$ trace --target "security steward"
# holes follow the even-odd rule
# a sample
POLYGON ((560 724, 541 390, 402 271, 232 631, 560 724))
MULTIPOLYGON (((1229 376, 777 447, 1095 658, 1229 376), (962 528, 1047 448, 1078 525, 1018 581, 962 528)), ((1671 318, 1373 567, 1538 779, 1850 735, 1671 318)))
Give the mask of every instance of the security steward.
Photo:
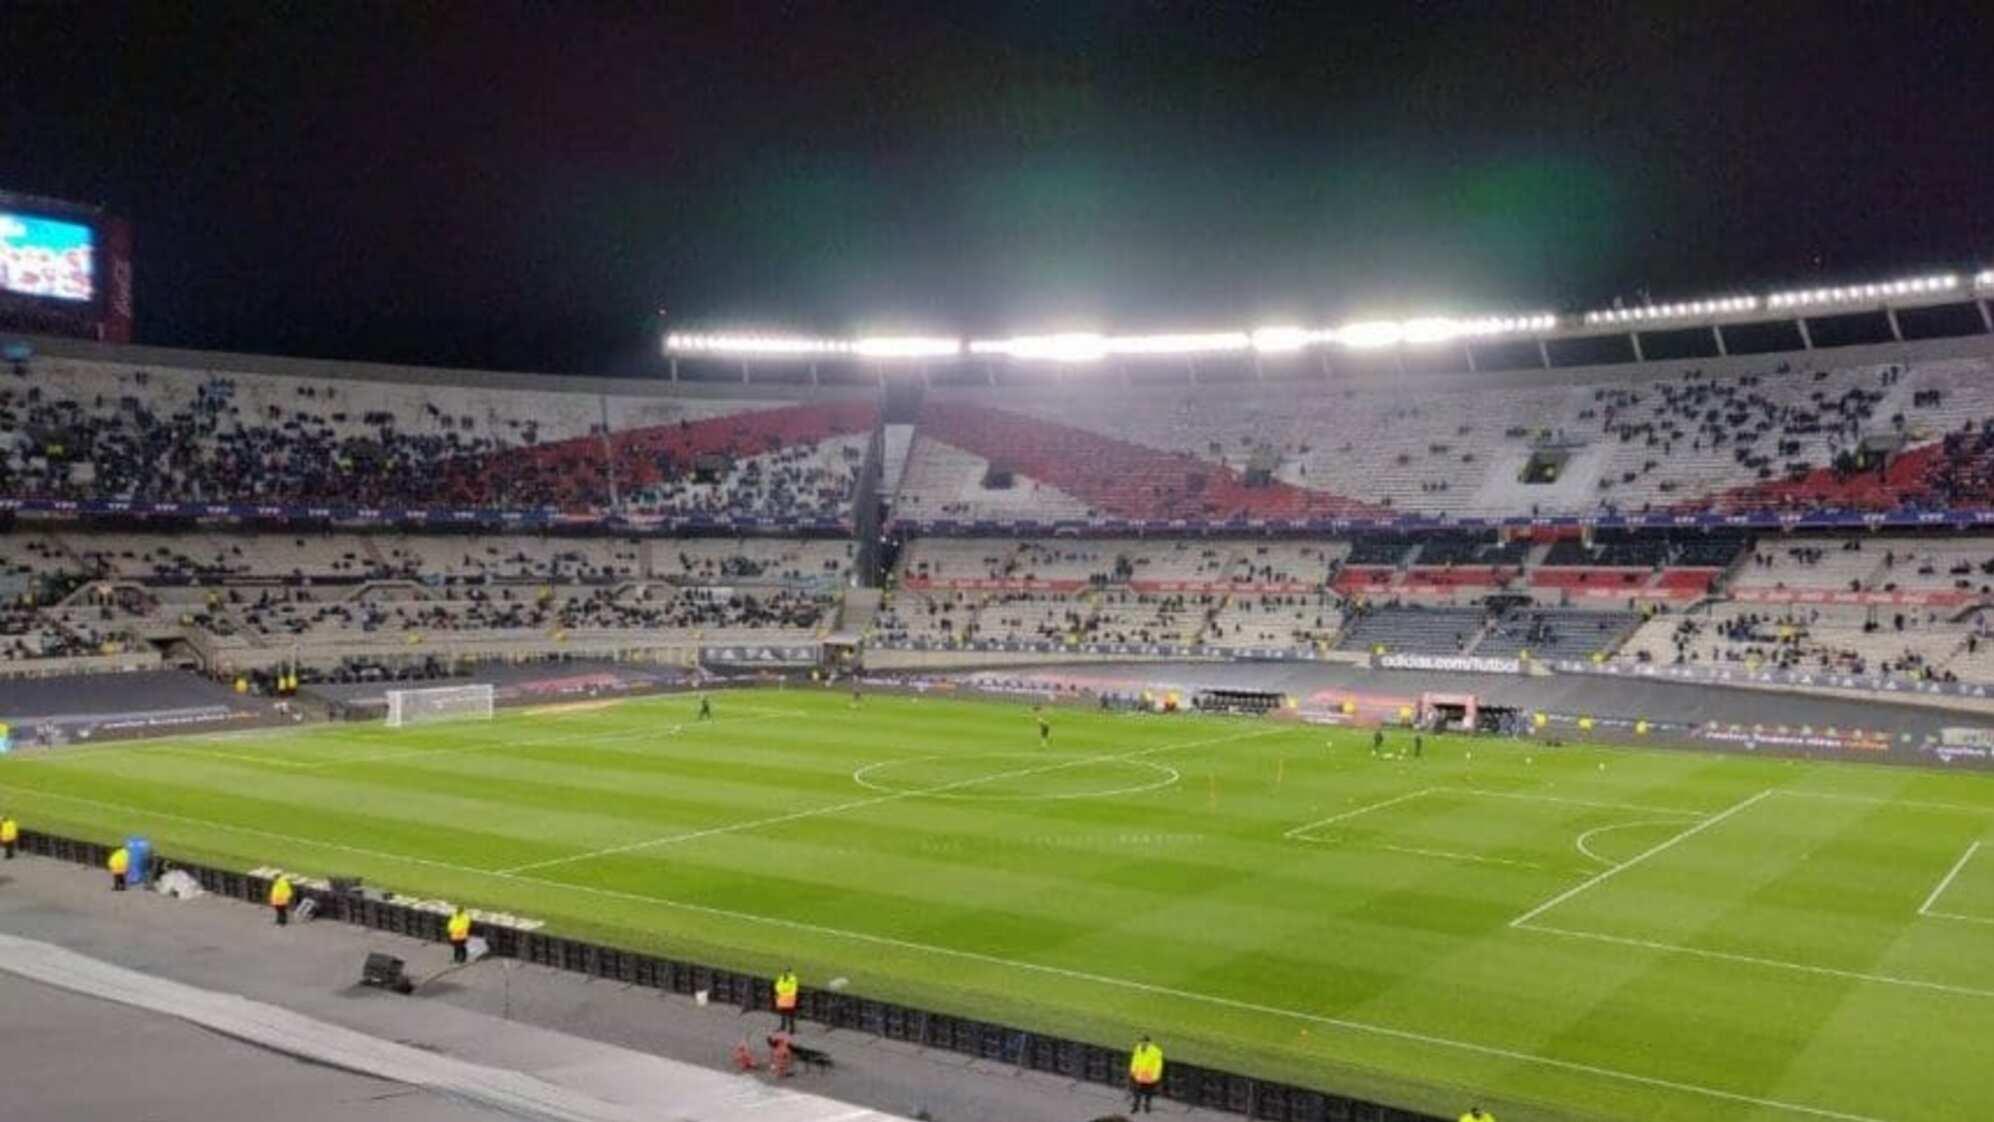
POLYGON ((1131 1091, 1131 1112, 1153 1112, 1153 1100, 1163 1076, 1164 1058, 1162 1048, 1145 1035, 1138 1040, 1132 1051, 1129 1068, 1131 1091))
POLYGON ((288 914, 295 894, 294 887, 286 874, 280 873, 271 884, 267 901, 273 909, 276 925, 283 926, 288 924, 288 914))
POLYGON ((454 964, 462 964, 468 962, 468 942, 471 932, 472 920, 467 910, 460 905, 455 910, 447 923, 447 935, 452 947, 454 964))
POLYGON ((796 1030, 796 1013, 798 1004, 799 984, 797 976, 790 967, 785 966, 774 982, 774 997, 775 1007, 780 1019, 779 1031, 793 1034, 796 1030))
POLYGON ((1460 1116, 1459 1122, 1495 1122, 1495 1116, 1478 1106, 1471 1106, 1469 1111, 1460 1116))
POLYGON ((103 864, 111 871, 111 892, 123 892, 125 888, 125 874, 131 871, 132 863, 132 856, 122 845, 111 851, 111 859, 103 864))
POLYGON ((14 859, 16 846, 18 841, 18 823, 9 815, 0 815, 0 850, 4 850, 4 859, 10 861, 14 859))

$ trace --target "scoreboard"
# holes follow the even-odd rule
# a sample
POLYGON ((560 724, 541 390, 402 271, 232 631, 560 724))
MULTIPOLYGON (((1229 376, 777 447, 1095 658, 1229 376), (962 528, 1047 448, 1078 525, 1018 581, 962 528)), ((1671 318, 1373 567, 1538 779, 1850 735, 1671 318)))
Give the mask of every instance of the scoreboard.
POLYGON ((69 335, 111 342, 130 342, 132 331, 132 295, 131 234, 129 224, 92 206, 0 191, 0 327, 40 333, 69 335))

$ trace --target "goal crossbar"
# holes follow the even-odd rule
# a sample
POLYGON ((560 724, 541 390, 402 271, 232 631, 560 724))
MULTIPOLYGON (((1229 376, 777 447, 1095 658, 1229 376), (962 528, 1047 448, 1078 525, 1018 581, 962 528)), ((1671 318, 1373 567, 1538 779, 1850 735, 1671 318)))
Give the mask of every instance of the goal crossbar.
POLYGON ((415 724, 467 719, 489 719, 493 716, 494 690, 491 684, 397 690, 389 690, 386 695, 388 706, 386 722, 388 727, 399 728, 415 724))

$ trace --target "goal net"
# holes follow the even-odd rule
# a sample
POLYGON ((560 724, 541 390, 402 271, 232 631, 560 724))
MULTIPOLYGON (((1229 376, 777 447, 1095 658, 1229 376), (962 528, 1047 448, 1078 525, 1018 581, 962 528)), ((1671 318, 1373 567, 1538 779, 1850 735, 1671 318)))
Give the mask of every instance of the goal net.
POLYGON ((398 728, 409 725, 459 719, 489 719, 493 716, 494 688, 489 684, 387 691, 388 704, 387 727, 398 728))

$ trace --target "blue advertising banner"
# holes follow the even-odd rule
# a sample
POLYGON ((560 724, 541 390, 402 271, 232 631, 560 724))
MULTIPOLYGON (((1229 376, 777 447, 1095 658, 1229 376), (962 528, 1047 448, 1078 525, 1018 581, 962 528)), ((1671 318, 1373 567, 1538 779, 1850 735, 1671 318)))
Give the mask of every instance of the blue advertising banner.
POLYGON ((284 521, 329 521, 343 524, 524 529, 569 528, 597 528, 636 532, 669 532, 687 530, 720 530, 742 532, 848 532, 849 522, 833 518, 794 519, 601 512, 565 512, 553 509, 515 510, 484 508, 365 507, 341 505, 297 505, 0 498, 0 513, 127 517, 208 518, 284 521))

